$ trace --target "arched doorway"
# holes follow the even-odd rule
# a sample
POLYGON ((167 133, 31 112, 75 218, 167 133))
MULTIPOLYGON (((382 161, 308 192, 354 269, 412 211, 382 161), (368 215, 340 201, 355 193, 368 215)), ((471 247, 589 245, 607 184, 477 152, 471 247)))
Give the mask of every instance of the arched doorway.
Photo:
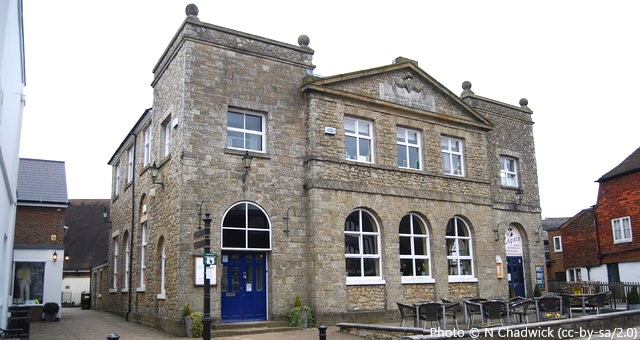
POLYGON ((507 269, 509 286, 513 289, 515 296, 525 297, 526 295, 524 270, 523 251, 523 240, 517 227, 513 225, 509 225, 505 233, 505 249, 507 260, 507 269))
POLYGON ((225 213, 222 223, 222 248, 221 261, 222 265, 221 290, 221 316, 222 322, 233 322, 267 320, 267 271, 266 252, 271 250, 271 225, 266 213, 257 205, 250 202, 239 202, 228 209, 225 213))

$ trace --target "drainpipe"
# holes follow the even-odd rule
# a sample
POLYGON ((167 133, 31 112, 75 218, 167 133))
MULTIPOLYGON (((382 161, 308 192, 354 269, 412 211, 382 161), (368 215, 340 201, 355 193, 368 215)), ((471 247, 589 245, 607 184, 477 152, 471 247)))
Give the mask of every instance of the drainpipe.
POLYGON ((134 244, 135 218, 135 198, 136 166, 137 140, 137 134, 133 132, 129 133, 134 137, 133 148, 133 157, 132 168, 133 176, 131 188, 132 197, 131 208, 131 234, 129 239, 130 245, 129 258, 128 265, 129 263, 128 274, 128 306, 126 314, 126 321, 129 321, 129 314, 131 313, 132 299, 132 293, 133 289, 132 282, 132 277, 133 255, 134 244))

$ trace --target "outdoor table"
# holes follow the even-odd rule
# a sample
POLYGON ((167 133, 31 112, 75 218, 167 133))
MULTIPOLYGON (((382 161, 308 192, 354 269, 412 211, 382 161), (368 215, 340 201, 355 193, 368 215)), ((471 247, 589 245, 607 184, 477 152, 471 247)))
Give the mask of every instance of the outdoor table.
MULTIPOLYGON (((586 315, 586 300, 591 297, 595 295, 596 294, 561 294, 570 298, 575 298, 580 299, 581 303, 582 313, 584 315, 586 315)), ((569 305, 568 308, 571 308, 571 305, 569 305)))
POLYGON ((421 302, 417 302, 413 303, 414 309, 415 307, 415 312, 414 327, 419 328, 420 328, 420 312, 419 310, 421 305, 425 303, 429 303, 433 301, 419 301, 421 302))

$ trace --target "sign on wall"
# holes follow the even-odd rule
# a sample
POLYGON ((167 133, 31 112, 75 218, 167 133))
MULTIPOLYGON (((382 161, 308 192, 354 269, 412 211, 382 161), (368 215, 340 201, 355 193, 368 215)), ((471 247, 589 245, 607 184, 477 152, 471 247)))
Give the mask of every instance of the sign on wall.
POLYGON ((513 226, 509 226, 505 233, 505 246, 506 256, 523 256, 523 249, 522 238, 520 233, 517 228, 513 226))

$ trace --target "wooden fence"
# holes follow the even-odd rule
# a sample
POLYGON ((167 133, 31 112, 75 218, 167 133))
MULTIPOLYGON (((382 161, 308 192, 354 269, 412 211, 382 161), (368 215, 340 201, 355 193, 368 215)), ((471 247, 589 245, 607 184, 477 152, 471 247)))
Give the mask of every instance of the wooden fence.
POLYGON ((626 303, 627 301, 626 297, 630 290, 635 287, 640 290, 640 282, 610 282, 588 281, 569 282, 557 281, 548 281, 548 288, 549 292, 560 293, 587 293, 610 292, 612 293, 612 298, 617 302, 626 303))

